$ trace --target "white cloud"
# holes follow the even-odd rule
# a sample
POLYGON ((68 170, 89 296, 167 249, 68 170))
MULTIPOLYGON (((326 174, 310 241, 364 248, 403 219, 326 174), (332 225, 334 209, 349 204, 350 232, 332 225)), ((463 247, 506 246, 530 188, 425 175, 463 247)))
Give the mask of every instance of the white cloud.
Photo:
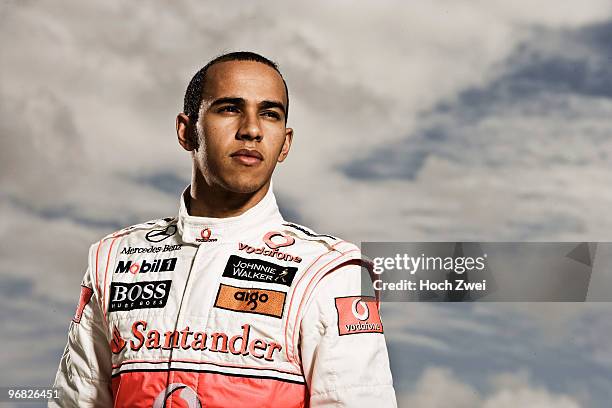
POLYGON ((481 398, 477 390, 471 386, 461 381, 448 369, 437 367, 432 367, 425 370, 421 377, 415 385, 415 389, 412 392, 398 395, 398 406, 403 407, 436 408, 448 407, 450 405, 457 408, 474 408, 482 406, 481 398))
MULTIPOLYGON (((319 2, 316 6, 267 3, 264 11, 259 3, 221 10, 212 3, 184 1, 169 9, 163 2, 134 6, 113 2, 93 6, 84 4, 64 7, 32 3, 15 3, 6 9, 2 52, 4 74, 0 90, 6 100, 29 100, 46 95, 55 111, 61 107, 75 137, 67 144, 63 132, 43 132, 35 127, 27 134, 34 140, 47 133, 47 144, 61 148, 65 168, 50 170, 55 174, 75 174, 70 165, 105 192, 115 191, 117 174, 145 173, 161 169, 177 174, 189 174, 188 156, 176 145, 172 117, 181 108, 182 94, 190 75, 209 57, 223 50, 252 48, 277 58, 286 74, 292 94, 291 124, 296 128, 296 141, 288 162, 278 170, 276 187, 290 197, 295 197, 306 221, 322 231, 340 234, 352 240, 405 238, 483 236, 492 225, 510 222, 499 215, 512 214, 524 220, 524 225, 504 225, 501 234, 514 238, 527 228, 537 228, 544 215, 525 206, 514 208, 517 198, 501 180, 507 175, 452 164, 439 157, 427 158, 419 183, 383 181, 368 183, 345 179, 335 168, 384 143, 389 143, 414 131, 422 111, 466 88, 484 85, 499 73, 499 67, 515 46, 532 34, 525 26, 570 27, 602 19, 610 12, 608 3, 599 1, 561 6, 546 2, 526 7, 497 2, 432 2, 407 5, 393 1, 375 5, 319 2), (477 186, 485 190, 475 201, 471 199, 477 186), (130 24, 123 23, 123 15, 130 15, 130 24), (59 7, 71 11, 56 14, 59 7), (347 222, 358 217, 362 223, 347 222), (318 191, 314 197, 304 191, 318 191)), ((518 128, 523 119, 520 112, 512 117, 495 115, 473 133, 480 140, 501 128, 510 137, 544 126, 547 139, 553 130, 547 130, 552 118, 518 128)), ((20 176, 22 190, 27 180, 39 177, 28 159, 10 161, 20 176)), ((92 193, 67 195, 62 201, 89 210, 92 193)), ((128 196, 119 196, 120 206, 138 214, 140 207, 128 196)), ((523 179, 534 178, 533 173, 514 167, 508 172, 523 179)), ((589 176, 556 170, 559 180, 589 176)), ((7 121, 6 133, 19 134, 18 121, 7 121)), ((569 227, 585 232, 598 227, 577 222, 569 227)), ((6 155, 21 150, 15 140, 6 143, 6 155)), ((547 222, 573 216, 564 207, 547 222)), ((22 194, 25 199, 38 190, 38 184, 22 194)), ((151 210, 166 214, 167 206, 156 205, 151 210)), ((595 213, 599 216, 608 205, 605 199, 595 213)), ((544 176, 542 184, 550 187, 550 179, 544 176)), ((496 154, 489 146, 484 155, 496 154)), ((70 177, 62 185, 76 183, 70 177)), ((550 235, 563 233, 557 228, 550 235)))
POLYGON ((502 373, 493 378, 490 391, 482 392, 461 380, 461 376, 446 367, 429 367, 423 373, 415 385, 412 391, 398 395, 398 406, 403 407, 438 408, 452 406, 458 408, 512 408, 516 407, 533 408, 577 408, 582 406, 576 399, 569 395, 555 393, 542 387, 532 386, 524 371, 516 373, 502 373))

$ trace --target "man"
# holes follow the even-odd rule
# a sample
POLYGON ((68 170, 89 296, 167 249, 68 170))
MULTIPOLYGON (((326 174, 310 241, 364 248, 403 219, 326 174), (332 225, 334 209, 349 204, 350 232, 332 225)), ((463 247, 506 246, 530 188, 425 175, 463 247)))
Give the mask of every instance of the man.
POLYGON ((331 236, 313 233, 310 229, 284 221, 277 208, 270 181, 274 168, 288 156, 294 131, 286 126, 289 99, 286 84, 274 63, 255 53, 240 52, 227 54, 210 62, 192 78, 186 93, 184 111, 176 117, 178 143, 191 154, 193 165, 191 185, 182 195, 178 217, 161 219, 127 228, 102 239, 90 248, 89 267, 83 281, 81 295, 55 382, 63 394, 59 405, 69 407, 184 407, 395 407, 396 403, 377 303, 374 299, 360 296, 360 252, 356 246, 331 236))

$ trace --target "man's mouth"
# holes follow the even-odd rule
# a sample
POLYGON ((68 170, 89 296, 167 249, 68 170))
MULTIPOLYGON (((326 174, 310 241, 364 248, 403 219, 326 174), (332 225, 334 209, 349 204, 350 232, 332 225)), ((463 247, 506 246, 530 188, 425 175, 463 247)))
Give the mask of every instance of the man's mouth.
POLYGON ((229 155, 232 158, 242 164, 249 166, 255 165, 264 160, 263 155, 256 150, 245 149, 241 149, 229 155))

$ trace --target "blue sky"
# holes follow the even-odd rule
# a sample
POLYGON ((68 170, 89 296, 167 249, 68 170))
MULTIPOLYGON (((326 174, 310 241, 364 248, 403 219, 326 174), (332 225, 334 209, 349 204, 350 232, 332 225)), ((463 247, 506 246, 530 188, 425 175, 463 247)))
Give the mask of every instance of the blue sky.
MULTIPOLYGON (((54 375, 77 298, 88 245, 112 230, 137 222, 176 214, 179 192, 189 180, 189 159, 175 142, 174 123, 188 79, 205 61, 224 50, 253 49, 278 61, 290 87, 291 106, 289 123, 297 132, 292 152, 275 176, 275 191, 286 218, 353 241, 491 240, 502 241, 611 241, 612 140, 608 118, 612 117, 611 42, 612 10, 607 2, 503 2, 436 1, 407 4, 391 1, 357 5, 343 1, 298 5, 276 2, 223 5, 185 0, 170 9, 163 0, 136 6, 111 1, 96 5, 6 1, 0 7, 0 134, 0 209, 2 213, 0 259, 0 310, 5 348, 0 360, 16 369, 0 373, 0 384, 46 385, 54 375)), ((400 406, 435 408, 453 401, 456 407, 604 407, 612 398, 612 330, 609 304, 449 304, 386 304, 383 315, 400 406)))

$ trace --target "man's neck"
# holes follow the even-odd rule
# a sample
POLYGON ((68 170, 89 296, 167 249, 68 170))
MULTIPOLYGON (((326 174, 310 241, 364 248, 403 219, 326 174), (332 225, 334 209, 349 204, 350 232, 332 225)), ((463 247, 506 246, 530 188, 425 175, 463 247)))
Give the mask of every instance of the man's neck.
POLYGON ((186 202, 189 214, 193 216, 220 218, 234 217, 240 215, 253 207, 262 200, 268 191, 271 182, 268 181, 264 186, 252 193, 236 193, 218 187, 210 186, 205 183, 192 182, 190 190, 190 197, 186 197, 186 202))

